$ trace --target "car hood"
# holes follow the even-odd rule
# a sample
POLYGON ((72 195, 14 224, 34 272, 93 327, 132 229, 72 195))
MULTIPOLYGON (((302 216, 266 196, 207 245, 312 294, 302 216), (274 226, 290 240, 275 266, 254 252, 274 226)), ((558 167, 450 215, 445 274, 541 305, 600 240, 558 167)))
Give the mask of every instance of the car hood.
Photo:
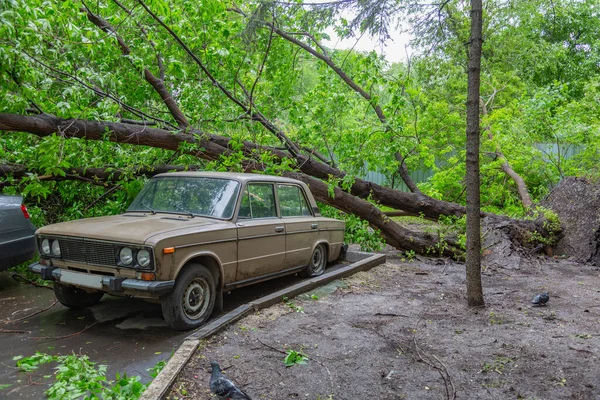
POLYGON ((38 229, 37 235, 78 237, 127 243, 143 244, 153 236, 173 231, 225 223, 225 221, 199 217, 190 218, 184 215, 157 213, 153 215, 142 213, 129 213, 120 215, 81 219, 49 225, 38 229))

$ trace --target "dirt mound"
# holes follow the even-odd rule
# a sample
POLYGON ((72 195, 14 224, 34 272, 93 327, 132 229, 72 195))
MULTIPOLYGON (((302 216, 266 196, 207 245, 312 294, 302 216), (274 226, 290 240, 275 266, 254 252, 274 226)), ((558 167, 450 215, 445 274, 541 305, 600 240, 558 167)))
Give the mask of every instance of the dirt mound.
POLYGON ((600 247, 599 243, 600 237, 600 185, 591 183, 583 178, 567 177, 557 185, 541 204, 544 206, 550 208, 558 214, 565 234, 555 246, 555 254, 570 256, 582 261, 590 262, 596 265, 600 265, 600 247))

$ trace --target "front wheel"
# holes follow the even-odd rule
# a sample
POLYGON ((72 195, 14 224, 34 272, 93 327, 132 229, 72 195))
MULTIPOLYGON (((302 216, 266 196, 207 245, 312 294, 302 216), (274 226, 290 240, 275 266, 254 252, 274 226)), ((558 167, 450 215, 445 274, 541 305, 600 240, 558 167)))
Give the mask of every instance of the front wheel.
POLYGON ((63 285, 57 282, 54 282, 54 292, 57 299, 60 303, 67 307, 77 309, 85 308, 99 303, 104 294, 103 292, 88 292, 82 289, 75 287, 63 285))
POLYGON ((164 317, 168 325, 174 329, 179 330, 187 330, 195 328, 199 326, 207 320, 211 314, 215 305, 216 293, 214 278, 207 268, 199 264, 190 264, 178 275, 173 291, 164 298, 161 303, 162 311, 164 317))
POLYGON ((327 250, 324 244, 318 244, 313 251, 309 263, 306 268, 302 271, 302 275, 306 277, 312 277, 319 276, 323 274, 325 270, 327 262, 327 250))

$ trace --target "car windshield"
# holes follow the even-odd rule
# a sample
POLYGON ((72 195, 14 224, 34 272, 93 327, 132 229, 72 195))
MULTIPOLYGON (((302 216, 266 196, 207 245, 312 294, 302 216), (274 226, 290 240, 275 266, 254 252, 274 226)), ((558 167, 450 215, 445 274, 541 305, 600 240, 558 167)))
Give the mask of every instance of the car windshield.
POLYGON ((127 212, 145 212, 183 214, 193 216, 197 215, 223 219, 228 219, 232 217, 238 195, 240 184, 236 181, 228 179, 204 177, 186 177, 176 176, 174 177, 160 177, 152 179, 141 191, 127 210, 127 212))

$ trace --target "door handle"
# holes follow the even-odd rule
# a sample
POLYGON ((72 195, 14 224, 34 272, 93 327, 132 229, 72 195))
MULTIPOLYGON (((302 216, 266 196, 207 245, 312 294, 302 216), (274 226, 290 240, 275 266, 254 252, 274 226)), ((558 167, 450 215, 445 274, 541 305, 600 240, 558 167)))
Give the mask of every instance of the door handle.
POLYGON ((318 228, 318 224, 312 224, 311 227, 311 229, 317 229, 318 228))
POLYGON ((284 231, 284 227, 280 226, 276 226, 278 227, 275 227, 275 232, 282 232, 284 231))

